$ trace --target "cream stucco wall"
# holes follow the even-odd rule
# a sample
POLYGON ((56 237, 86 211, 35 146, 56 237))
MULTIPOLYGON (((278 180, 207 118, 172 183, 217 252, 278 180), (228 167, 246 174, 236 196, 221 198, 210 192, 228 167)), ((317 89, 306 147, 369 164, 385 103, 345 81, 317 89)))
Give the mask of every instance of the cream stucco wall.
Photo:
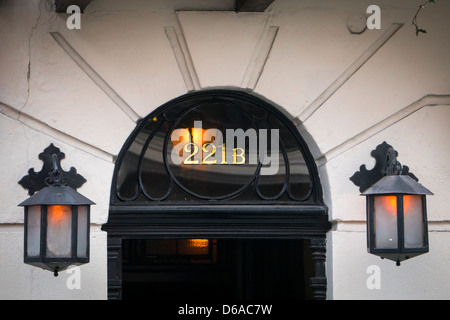
POLYGON ((328 299, 450 299, 450 213, 448 208, 450 169, 450 42, 450 3, 438 0, 424 9, 418 21, 429 32, 416 38, 411 21, 421 1, 359 1, 312 1, 276 0, 265 13, 237 13, 231 12, 233 1, 94 0, 81 16, 81 30, 69 30, 66 25, 67 14, 55 14, 50 0, 0 1, 0 156, 3 168, 0 172, 0 299, 105 299, 107 295, 106 280, 106 234, 99 229, 107 221, 109 196, 114 160, 139 117, 144 117, 160 105, 187 92, 212 88, 229 88, 247 91, 270 102, 285 112, 305 135, 318 165, 333 230, 329 233, 327 263, 328 299), (27 197, 27 192, 17 182, 32 166, 38 172, 42 165, 36 155, 52 142, 67 155, 62 167, 74 166, 88 181, 79 191, 96 202, 92 212, 91 263, 80 267, 82 278, 81 289, 68 290, 64 271, 57 279, 50 273, 23 264, 23 212, 17 205, 27 197), (374 166, 369 152, 385 140, 399 152, 399 158, 435 195, 428 200, 430 237, 430 253, 405 262, 399 268, 393 263, 367 254, 365 245, 365 202, 349 178, 361 165, 374 166), (346 26, 347 18, 354 13, 363 13, 371 3, 381 7, 381 29, 351 35, 346 26), (378 265, 381 271, 381 289, 370 290, 366 285, 367 267, 378 265))

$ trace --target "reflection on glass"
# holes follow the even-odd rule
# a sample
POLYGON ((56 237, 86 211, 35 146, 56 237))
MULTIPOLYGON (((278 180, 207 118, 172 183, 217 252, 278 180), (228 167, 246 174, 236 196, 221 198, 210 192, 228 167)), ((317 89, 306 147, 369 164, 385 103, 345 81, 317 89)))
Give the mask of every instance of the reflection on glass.
POLYGON ((27 256, 31 257, 34 256, 39 256, 40 252, 40 240, 41 218, 41 206, 31 206, 27 208, 27 256))
POLYGON ((253 163, 249 163, 252 156, 252 152, 256 151, 255 143, 251 143, 251 137, 247 134, 243 140, 239 133, 249 133, 256 130, 251 119, 246 114, 234 107, 221 102, 216 102, 198 106, 185 114, 178 122, 173 131, 176 135, 169 143, 167 150, 167 158, 170 170, 176 180, 185 191, 201 198, 214 199, 230 196, 251 183, 258 167, 258 157, 253 163), (178 160, 172 155, 181 155, 178 160), (232 135, 237 136, 231 140, 232 135))
POLYGON ((88 206, 79 206, 78 209, 78 218, 77 241, 77 257, 87 257, 88 245, 88 223, 89 225, 88 216, 88 206))
POLYGON ((72 206, 64 205, 51 205, 47 207, 47 249, 46 253, 47 257, 70 257, 71 255, 72 224, 72 206))
MULTIPOLYGON (((274 154, 269 154, 272 158, 272 162, 262 165, 262 169, 268 167, 273 166, 273 168, 277 167, 277 170, 272 174, 263 175, 259 175, 256 187, 260 194, 263 199, 277 199, 285 191, 286 185, 286 171, 287 169, 285 161, 284 149, 278 147, 274 149, 272 149, 271 140, 269 137, 268 142, 268 150, 273 150, 277 150, 278 155, 274 154), (277 162, 275 166, 274 161, 274 156, 278 156, 277 162)), ((270 136, 270 131, 268 131, 268 132, 270 136)))
POLYGON ((163 124, 150 140, 141 163, 142 169, 141 167, 140 178, 143 190, 146 196, 153 200, 164 198, 170 190, 170 177, 165 167, 163 156, 163 148, 168 128, 167 122, 164 126, 163 124))
POLYGON ((120 199, 125 200, 133 200, 139 196, 139 181, 138 176, 139 162, 139 158, 145 143, 155 128, 157 123, 162 120, 155 116, 149 120, 145 127, 139 132, 126 152, 120 166, 117 176, 117 194, 120 199))
POLYGON ((404 207, 404 234, 405 232, 404 244, 405 248, 416 248, 424 246, 424 220, 423 216, 422 195, 403 195, 404 207))
POLYGON ((398 248, 397 214, 397 196, 375 196, 374 199, 374 208, 375 230, 375 248, 398 248))
POLYGON ((279 129, 280 139, 286 152, 289 166, 289 183, 288 190, 291 197, 296 200, 306 200, 309 196, 312 190, 312 184, 307 165, 302 153, 299 148, 299 144, 296 138, 280 120, 276 116, 270 115, 269 120, 272 126, 279 129))
POLYGON ((136 135, 123 156, 116 176, 117 198, 121 201, 147 202, 152 201, 196 201, 203 200, 258 201, 262 200, 301 201, 312 199, 312 182, 298 137, 281 117, 268 109, 249 100, 226 97, 218 99, 201 97, 182 101, 171 107, 147 118, 146 123, 136 135), (276 130, 278 139, 272 139, 276 130))

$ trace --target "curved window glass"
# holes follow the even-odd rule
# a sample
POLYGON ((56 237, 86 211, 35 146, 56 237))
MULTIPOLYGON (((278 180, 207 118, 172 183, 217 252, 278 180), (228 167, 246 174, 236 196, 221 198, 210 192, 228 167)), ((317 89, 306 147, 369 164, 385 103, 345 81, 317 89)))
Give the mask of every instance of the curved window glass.
POLYGON ((187 202, 261 203, 261 201, 282 203, 301 202, 317 202, 320 198, 320 192, 315 165, 303 140, 295 127, 284 115, 268 104, 245 93, 219 90, 200 92, 186 95, 170 102, 159 108, 141 121, 126 143, 117 160, 112 189, 112 203, 132 205, 187 202))

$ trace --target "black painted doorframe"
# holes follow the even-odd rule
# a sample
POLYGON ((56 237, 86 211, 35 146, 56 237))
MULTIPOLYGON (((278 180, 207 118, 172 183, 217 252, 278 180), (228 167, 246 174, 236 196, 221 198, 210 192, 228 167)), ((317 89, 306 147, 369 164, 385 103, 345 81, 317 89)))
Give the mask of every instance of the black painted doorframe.
POLYGON ((206 213, 199 210, 195 213, 186 207, 158 210, 150 210, 135 211, 136 207, 131 208, 123 207, 110 207, 114 214, 110 215, 108 223, 101 228, 108 232, 108 299, 114 300, 122 298, 122 239, 183 239, 198 238, 221 239, 297 239, 308 240, 314 267, 314 276, 308 280, 313 294, 313 299, 320 300, 326 299, 327 280, 325 267, 326 257, 326 234, 330 229, 326 206, 313 206, 295 206, 295 213, 288 208, 269 208, 262 206, 223 208, 219 206, 212 208, 206 213))
MULTIPOLYGON (((117 158, 111 188, 110 207, 108 221, 102 228, 108 235, 108 299, 120 299, 122 295, 122 239, 188 239, 197 238, 220 239, 298 239, 309 240, 314 267, 314 275, 309 282, 314 299, 325 299, 327 282, 325 269, 326 249, 326 234, 331 228, 331 224, 328 220, 328 208, 324 205, 319 174, 313 157, 294 123, 275 107, 263 100, 246 92, 231 90, 205 90, 187 94, 169 101, 138 122, 137 126, 125 143, 117 158), (141 167, 148 145, 136 142, 139 150, 137 158, 132 148, 134 141, 141 139, 150 142, 162 126, 166 123, 171 128, 175 125, 174 121, 201 105, 209 103, 213 105, 219 102, 224 107, 239 111, 243 116, 248 117, 255 125, 261 121, 266 124, 254 128, 278 128, 285 142, 290 141, 296 156, 301 156, 308 172, 309 191, 301 197, 294 196, 288 192, 287 178, 284 179, 284 191, 273 199, 261 196, 257 191, 256 180, 259 173, 259 168, 254 174, 252 183, 245 186, 241 192, 248 190, 252 192, 251 200, 235 200, 233 194, 217 198, 199 199, 194 191, 185 190, 188 196, 195 198, 195 202, 191 201, 175 202, 181 199, 167 197, 174 190, 169 188, 166 198, 151 197, 138 198, 143 186, 139 179, 141 170, 133 171, 141 167), (120 196, 120 189, 117 185, 123 163, 130 160, 132 191, 131 195, 120 196)), ((159 148, 166 164, 167 150, 159 148)), ((280 143, 281 149, 285 152, 284 143, 280 143)), ((176 184, 176 179, 170 175, 170 179, 176 184)), ((154 180, 146 181, 152 186, 154 180)), ((291 173, 287 168, 286 175, 291 173)), ((288 161, 285 168, 290 166, 288 161)))

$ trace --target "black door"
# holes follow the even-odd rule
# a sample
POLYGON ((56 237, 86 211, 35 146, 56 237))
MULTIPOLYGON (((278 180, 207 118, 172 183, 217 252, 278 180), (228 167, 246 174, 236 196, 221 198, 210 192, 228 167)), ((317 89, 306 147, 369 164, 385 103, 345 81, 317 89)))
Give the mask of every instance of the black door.
POLYGON ((185 239, 172 239, 168 240, 123 240, 123 284, 122 299, 160 299, 188 301, 192 300, 237 299, 308 299, 312 297, 306 280, 313 276, 312 260, 307 241, 301 240, 266 240, 244 239, 239 240, 185 239))

